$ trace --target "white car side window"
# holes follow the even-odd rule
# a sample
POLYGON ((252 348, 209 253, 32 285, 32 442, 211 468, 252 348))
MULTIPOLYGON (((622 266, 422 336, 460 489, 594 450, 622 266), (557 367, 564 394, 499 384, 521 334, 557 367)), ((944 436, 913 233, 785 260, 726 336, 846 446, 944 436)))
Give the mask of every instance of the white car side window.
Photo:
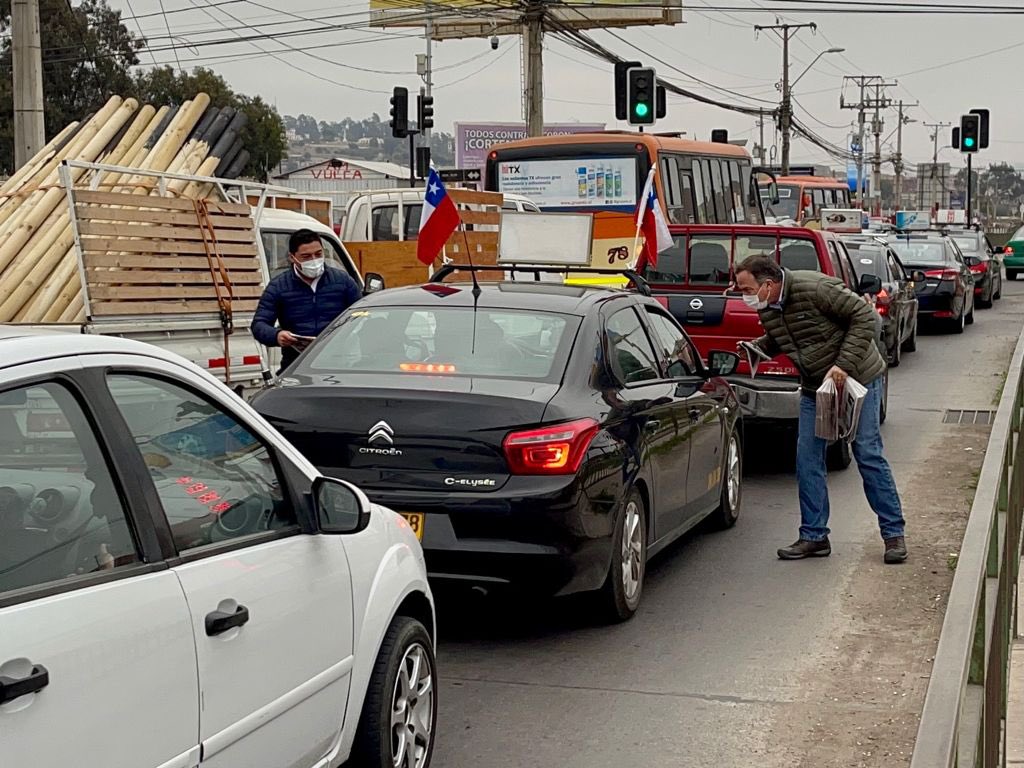
POLYGON ((252 536, 297 526, 295 513, 281 483, 271 454, 262 441, 224 410, 183 387, 146 375, 110 374, 107 385, 138 446, 161 501, 179 552, 222 542, 230 539, 252 536))
POLYGON ((39 585, 137 563, 139 558, 126 514, 105 459, 84 413, 69 390, 57 383, 44 383, 0 392, 0 593, 39 585))

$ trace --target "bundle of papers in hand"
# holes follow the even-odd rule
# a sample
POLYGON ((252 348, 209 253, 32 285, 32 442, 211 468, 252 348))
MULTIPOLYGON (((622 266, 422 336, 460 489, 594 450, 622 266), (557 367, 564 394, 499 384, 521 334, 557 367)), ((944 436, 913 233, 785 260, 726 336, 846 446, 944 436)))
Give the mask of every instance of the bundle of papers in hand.
POLYGON ((831 378, 826 378, 816 393, 816 409, 815 432, 816 436, 830 441, 843 440, 850 440, 855 436, 867 391, 865 387, 854 379, 848 377, 840 389, 831 378))
POLYGON ((772 358, 760 349, 756 344, 746 341, 740 341, 738 347, 744 351, 750 370, 752 379, 755 377, 758 366, 761 361, 770 361, 772 358))

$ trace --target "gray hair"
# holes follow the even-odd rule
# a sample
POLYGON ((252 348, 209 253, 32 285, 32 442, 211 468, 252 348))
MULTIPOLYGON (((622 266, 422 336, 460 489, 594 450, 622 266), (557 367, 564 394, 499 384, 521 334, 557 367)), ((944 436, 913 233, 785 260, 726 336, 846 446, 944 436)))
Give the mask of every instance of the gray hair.
POLYGON ((735 274, 748 271, 758 284, 762 284, 769 279, 777 283, 781 282, 783 278, 783 270, 773 259, 763 256, 750 256, 735 267, 735 274))

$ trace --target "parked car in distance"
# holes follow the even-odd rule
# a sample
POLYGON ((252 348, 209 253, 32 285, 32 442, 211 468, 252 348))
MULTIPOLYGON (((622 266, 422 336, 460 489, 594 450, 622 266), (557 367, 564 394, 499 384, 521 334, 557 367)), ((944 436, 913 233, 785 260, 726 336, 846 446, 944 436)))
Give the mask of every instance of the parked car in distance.
POLYGON ((285 373, 279 384, 255 397, 253 405, 323 471, 359 484, 374 499, 403 513, 421 537, 431 579, 494 588, 507 586, 548 595, 595 592, 602 612, 613 621, 629 619, 640 604, 647 560, 705 518, 724 529, 736 523, 742 498, 739 407, 731 387, 718 375, 732 372, 739 359, 725 351, 705 366, 690 339, 657 301, 632 292, 527 281, 482 282, 477 296, 471 284, 434 282, 371 295, 342 315, 285 373))
POLYGON ((919 301, 918 314, 920 318, 941 322, 947 330, 956 333, 963 333, 965 326, 973 323, 975 306, 974 277, 956 244, 947 236, 933 232, 924 232, 920 234, 904 233, 888 236, 888 241, 908 269, 923 271, 926 279, 916 284, 916 293, 919 301))
POLYGON ((1006 279, 1012 281, 1016 280, 1018 275, 1024 271, 1024 227, 1020 227, 1011 235, 1004 249, 1003 256, 1003 264, 1005 268, 1006 279))
MULTIPOLYGON (((796 227, 743 225, 670 225, 675 245, 659 255, 655 267, 641 259, 638 269, 654 295, 684 327, 704 357, 715 349, 735 349, 738 341, 755 339, 764 333, 756 311, 746 305, 737 291, 730 291, 736 265, 750 255, 768 255, 786 269, 815 271, 841 280, 849 289, 863 295, 842 240, 833 232, 796 227)), ((786 429, 794 433, 799 413, 800 375, 796 363, 784 354, 761 364, 753 378, 746 360, 741 361, 737 374, 729 379, 737 393, 746 426, 771 430, 786 429)), ((852 460, 849 444, 838 442, 829 447, 829 467, 834 470, 846 468, 852 460)), ((882 413, 887 409, 887 374, 882 413)), ((879 335, 883 326, 879 319, 879 335)))
POLYGON ((90 763, 108 768, 299 766, 429 765, 437 722, 434 609, 421 548, 405 519, 369 501, 355 485, 323 476, 240 398, 199 368, 160 348, 110 336, 44 334, 0 325, 0 722, 5 766, 49 766, 90 763))
POLYGON ((858 281, 866 275, 876 275, 881 281, 881 288, 878 293, 866 297, 883 320, 884 353, 888 364, 892 367, 900 366, 902 352, 912 352, 916 350, 918 323, 918 303, 915 278, 922 282, 926 277, 919 271, 909 272, 894 251, 881 237, 849 235, 842 238, 849 253, 851 262, 858 281))
POLYGON ((1002 281, 1002 252, 994 247, 983 232, 971 229, 960 231, 954 230, 947 233, 960 250, 975 280, 974 286, 975 300, 978 308, 990 308, 995 300, 1001 299, 1002 281))

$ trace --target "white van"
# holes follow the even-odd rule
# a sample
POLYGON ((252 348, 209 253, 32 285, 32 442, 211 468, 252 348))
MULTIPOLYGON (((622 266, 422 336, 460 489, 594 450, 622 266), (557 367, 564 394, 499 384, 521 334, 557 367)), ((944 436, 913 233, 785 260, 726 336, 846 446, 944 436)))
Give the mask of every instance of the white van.
MULTIPOLYGON (((347 242, 403 241, 416 239, 419 227, 424 195, 423 188, 402 188, 364 193, 351 199, 345 213, 341 240, 347 242)), ((540 212, 539 208, 527 198, 512 194, 504 194, 503 210, 519 212, 540 212)))

